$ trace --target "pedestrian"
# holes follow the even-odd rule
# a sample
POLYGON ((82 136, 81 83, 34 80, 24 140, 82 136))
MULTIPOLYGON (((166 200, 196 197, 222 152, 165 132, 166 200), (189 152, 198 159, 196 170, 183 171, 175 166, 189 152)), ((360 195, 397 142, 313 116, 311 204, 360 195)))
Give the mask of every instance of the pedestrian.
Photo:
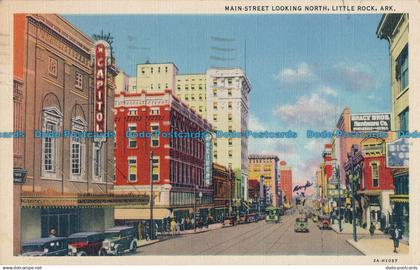
POLYGON ((181 231, 184 231, 185 229, 185 220, 184 216, 181 220, 181 231))
POLYGON ((374 234, 374 232, 376 229, 375 225, 374 225, 372 221, 369 228, 370 235, 373 236, 374 234))
POLYGON ((57 237, 57 233, 55 227, 51 227, 49 231, 49 237, 53 237, 51 238, 57 237))
POLYGON ((398 253, 397 248, 399 248, 399 241, 401 238, 401 230, 394 224, 392 229, 391 232, 391 239, 393 240, 394 248, 394 253, 398 253))
POLYGON ((179 220, 177 220, 176 225, 176 234, 180 234, 180 228, 181 226, 179 220))
POLYGON ((173 220, 172 218, 171 225, 172 236, 174 236, 176 232, 177 226, 177 224, 174 218, 173 220))

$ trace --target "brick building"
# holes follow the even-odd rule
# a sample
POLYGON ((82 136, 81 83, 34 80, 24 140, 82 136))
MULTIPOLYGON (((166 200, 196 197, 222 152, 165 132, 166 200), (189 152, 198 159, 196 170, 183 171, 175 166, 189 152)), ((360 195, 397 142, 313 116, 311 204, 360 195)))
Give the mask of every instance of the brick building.
POLYGON ((230 169, 217 163, 213 163, 213 174, 212 172, 213 180, 213 190, 214 212, 214 216, 220 217, 223 212, 224 217, 230 212, 231 202, 234 196, 235 178, 234 172, 230 169))
POLYGON ((292 183, 292 171, 291 167, 287 166, 287 165, 286 161, 280 161, 280 181, 279 185, 282 192, 283 199, 283 203, 292 204, 293 195, 292 188, 293 190, 292 183))
MULTIPOLYGON (((210 124, 199 116, 175 96, 172 91, 167 89, 161 92, 154 92, 120 93, 115 96, 115 115, 116 145, 114 150, 116 161, 115 189, 120 193, 132 193, 150 195, 152 176, 154 189, 153 193, 154 201, 153 219, 160 219, 170 216, 185 216, 193 212, 194 198, 196 196, 197 209, 211 209, 213 205, 212 183, 204 178, 204 162, 205 148, 204 139, 195 136, 212 130, 210 124), (141 136, 136 138, 128 136, 127 131, 131 134, 137 134, 141 136), (147 138, 141 138, 142 134, 153 134, 147 138), (187 138, 187 132, 196 134, 187 138), (151 174, 151 158, 153 163, 153 171, 151 174), (181 135, 176 138, 175 133, 186 135, 181 135), (161 132, 158 136, 157 131, 161 132)), ((115 209, 115 219, 136 222, 150 218, 150 206, 137 206, 115 209)))

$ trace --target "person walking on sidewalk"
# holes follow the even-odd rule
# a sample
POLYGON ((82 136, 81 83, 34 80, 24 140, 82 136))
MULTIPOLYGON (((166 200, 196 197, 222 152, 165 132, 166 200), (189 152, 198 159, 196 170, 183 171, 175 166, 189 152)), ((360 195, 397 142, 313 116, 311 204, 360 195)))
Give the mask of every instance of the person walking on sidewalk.
POLYGON ((391 230, 391 239, 393 240, 394 246, 394 253, 398 253, 397 248, 399 248, 399 241, 401 238, 401 230, 394 224, 392 229, 391 230))
POLYGON ((369 232, 372 238, 374 234, 374 232, 376 229, 375 225, 374 225, 372 221, 369 228, 369 232))
POLYGON ((177 227, 177 223, 176 223, 175 219, 172 219, 171 223, 169 224, 171 224, 170 227, 171 225, 172 236, 175 236, 176 231, 177 227))

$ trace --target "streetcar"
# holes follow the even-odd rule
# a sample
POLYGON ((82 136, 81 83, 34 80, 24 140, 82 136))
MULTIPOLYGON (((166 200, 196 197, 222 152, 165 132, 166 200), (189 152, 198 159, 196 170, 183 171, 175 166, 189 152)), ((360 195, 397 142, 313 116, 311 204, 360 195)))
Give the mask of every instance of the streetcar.
POLYGON ((278 223, 280 220, 280 212, 281 208, 271 206, 266 208, 266 222, 273 222, 278 223))

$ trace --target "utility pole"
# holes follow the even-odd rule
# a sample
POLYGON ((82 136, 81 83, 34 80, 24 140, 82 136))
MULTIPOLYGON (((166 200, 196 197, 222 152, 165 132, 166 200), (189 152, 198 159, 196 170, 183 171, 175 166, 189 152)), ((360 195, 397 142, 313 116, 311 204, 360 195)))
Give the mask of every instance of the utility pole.
POLYGON ((352 203, 353 215, 352 219, 353 231, 353 237, 355 242, 357 242, 356 215, 356 201, 355 203, 356 197, 356 180, 354 168, 355 155, 356 149, 354 144, 351 149, 351 154, 347 157, 350 159, 351 163, 351 177, 352 197, 352 203))
POLYGON ((342 227, 341 210, 342 205, 341 196, 341 186, 340 179, 339 166, 337 163, 336 171, 336 175, 338 182, 338 204, 339 212, 338 210, 339 226, 339 232, 342 232, 342 227))
POLYGON ((152 149, 150 156, 150 191, 151 189, 150 196, 150 239, 153 240, 154 238, 154 233, 153 235, 154 230, 153 217, 153 206, 154 202, 153 189, 153 170, 154 166, 153 161, 153 151, 152 149))
POLYGON ((196 218, 196 209, 197 195, 196 197, 197 189, 197 185, 194 185, 194 225, 193 223, 194 227, 194 232, 196 232, 196 225, 197 221, 196 218))

